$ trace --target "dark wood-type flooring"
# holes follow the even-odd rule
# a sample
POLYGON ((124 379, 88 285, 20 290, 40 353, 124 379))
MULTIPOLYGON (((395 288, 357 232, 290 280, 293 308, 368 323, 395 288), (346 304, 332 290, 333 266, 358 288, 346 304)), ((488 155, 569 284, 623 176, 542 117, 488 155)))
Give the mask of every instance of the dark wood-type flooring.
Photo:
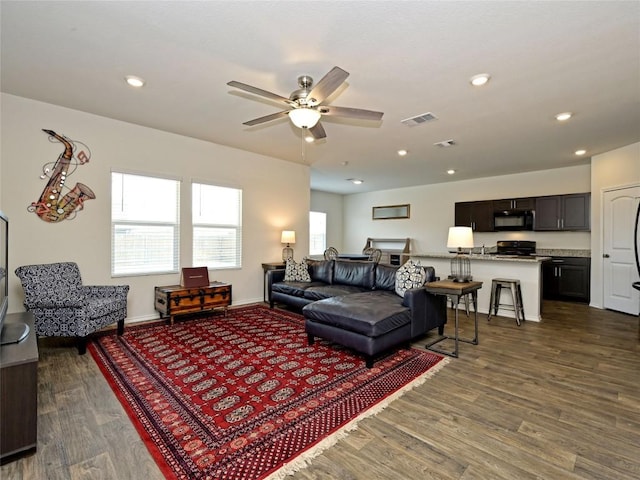
MULTIPOLYGON (((461 344, 460 356, 431 378, 393 403, 385 411, 360 423, 358 429, 314 459, 309 467, 289 477, 296 480, 315 479, 509 479, 602 479, 631 480, 640 478, 640 318, 571 303, 545 302, 542 323, 527 322, 518 328, 513 319, 494 317, 488 324, 485 315, 480 315, 480 345, 461 344)), ((163 477, 89 353, 80 357, 72 346, 50 345, 50 339, 40 339, 38 452, 1 467, 1 479, 159 479, 163 477)), ((472 321, 461 314, 465 335, 470 333, 472 321)), ((413 345, 422 348, 424 340, 413 345)))

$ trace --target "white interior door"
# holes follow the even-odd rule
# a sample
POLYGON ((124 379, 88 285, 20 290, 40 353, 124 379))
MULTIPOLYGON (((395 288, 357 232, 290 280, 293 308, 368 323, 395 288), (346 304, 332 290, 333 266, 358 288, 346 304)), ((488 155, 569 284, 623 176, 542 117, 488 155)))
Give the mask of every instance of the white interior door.
POLYGON ((640 186, 626 188, 604 192, 603 201, 604 210, 603 215, 603 268, 604 304, 605 308, 635 315, 640 314, 640 293, 632 287, 632 283, 639 280, 635 261, 634 238, 638 233, 634 231, 636 210, 640 199, 640 186))

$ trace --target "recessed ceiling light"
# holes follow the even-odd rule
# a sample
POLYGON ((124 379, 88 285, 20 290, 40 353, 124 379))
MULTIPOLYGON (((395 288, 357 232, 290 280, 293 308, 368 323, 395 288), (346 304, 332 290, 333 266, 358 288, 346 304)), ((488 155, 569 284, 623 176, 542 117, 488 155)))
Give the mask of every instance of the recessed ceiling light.
POLYGON ((566 121, 571 118, 573 114, 570 112, 562 112, 564 113, 560 113, 555 116, 556 120, 561 121, 566 121))
POLYGON ((448 171, 447 169, 447 174, 452 175, 456 173, 457 172, 453 169, 449 169, 448 171))
POLYGON ((127 83, 129 85, 136 88, 139 88, 145 85, 145 81, 142 78, 135 76, 130 75, 125 77, 125 80, 127 83))
POLYGON ((354 178, 350 178, 346 180, 349 181, 353 183, 354 184, 359 185, 363 183, 363 180, 358 179, 354 178))
POLYGON ((487 73, 481 73, 483 74, 478 74, 471 77, 470 79, 470 83, 474 86, 482 86, 488 83, 489 79, 491 78, 489 74, 487 73))
POLYGON ((408 153, 409 152, 405 149, 401 149, 397 151, 397 154, 400 156, 406 156, 408 153))
POLYGON ((307 143, 311 143, 314 142, 314 137, 309 135, 310 136, 305 136, 305 140, 307 143))
POLYGON ((586 154, 586 150, 584 149, 579 149, 574 152, 576 156, 581 156, 585 154, 586 154))

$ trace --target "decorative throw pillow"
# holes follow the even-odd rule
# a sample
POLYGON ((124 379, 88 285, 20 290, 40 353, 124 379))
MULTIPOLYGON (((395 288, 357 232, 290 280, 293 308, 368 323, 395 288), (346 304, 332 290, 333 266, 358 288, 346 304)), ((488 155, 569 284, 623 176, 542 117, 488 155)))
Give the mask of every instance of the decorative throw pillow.
POLYGON ((426 280, 426 272, 423 267, 416 263, 415 263, 410 259, 396 271, 395 291, 399 296, 404 297, 405 291, 409 289, 418 288, 423 286, 426 280))
POLYGON ((304 261, 297 264, 294 259, 287 259, 286 264, 284 281, 295 282, 312 282, 309 274, 307 265, 304 261))

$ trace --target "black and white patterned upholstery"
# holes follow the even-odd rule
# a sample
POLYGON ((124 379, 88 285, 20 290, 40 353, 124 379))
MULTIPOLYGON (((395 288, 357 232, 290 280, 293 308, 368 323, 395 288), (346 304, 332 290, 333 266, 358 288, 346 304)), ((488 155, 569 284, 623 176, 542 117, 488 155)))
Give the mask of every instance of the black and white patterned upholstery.
POLYGON ((293 282, 311 282, 307 264, 304 260, 300 263, 296 263, 294 259, 287 259, 286 264, 284 281, 293 282))
POLYGON ((399 296, 403 297, 406 291, 412 289, 419 288, 423 286, 426 280, 427 276, 425 269, 410 259, 396 271, 396 276, 395 291, 399 296))
POLYGON ((86 336, 110 324, 118 322, 118 334, 122 334, 127 311, 127 297, 130 285, 83 286, 78 265, 72 262, 57 263, 32 265, 18 267, 15 272, 22 284, 25 295, 24 303, 26 310, 34 314, 36 334, 40 336, 72 336, 78 338, 78 347, 80 354, 86 353, 86 336))

